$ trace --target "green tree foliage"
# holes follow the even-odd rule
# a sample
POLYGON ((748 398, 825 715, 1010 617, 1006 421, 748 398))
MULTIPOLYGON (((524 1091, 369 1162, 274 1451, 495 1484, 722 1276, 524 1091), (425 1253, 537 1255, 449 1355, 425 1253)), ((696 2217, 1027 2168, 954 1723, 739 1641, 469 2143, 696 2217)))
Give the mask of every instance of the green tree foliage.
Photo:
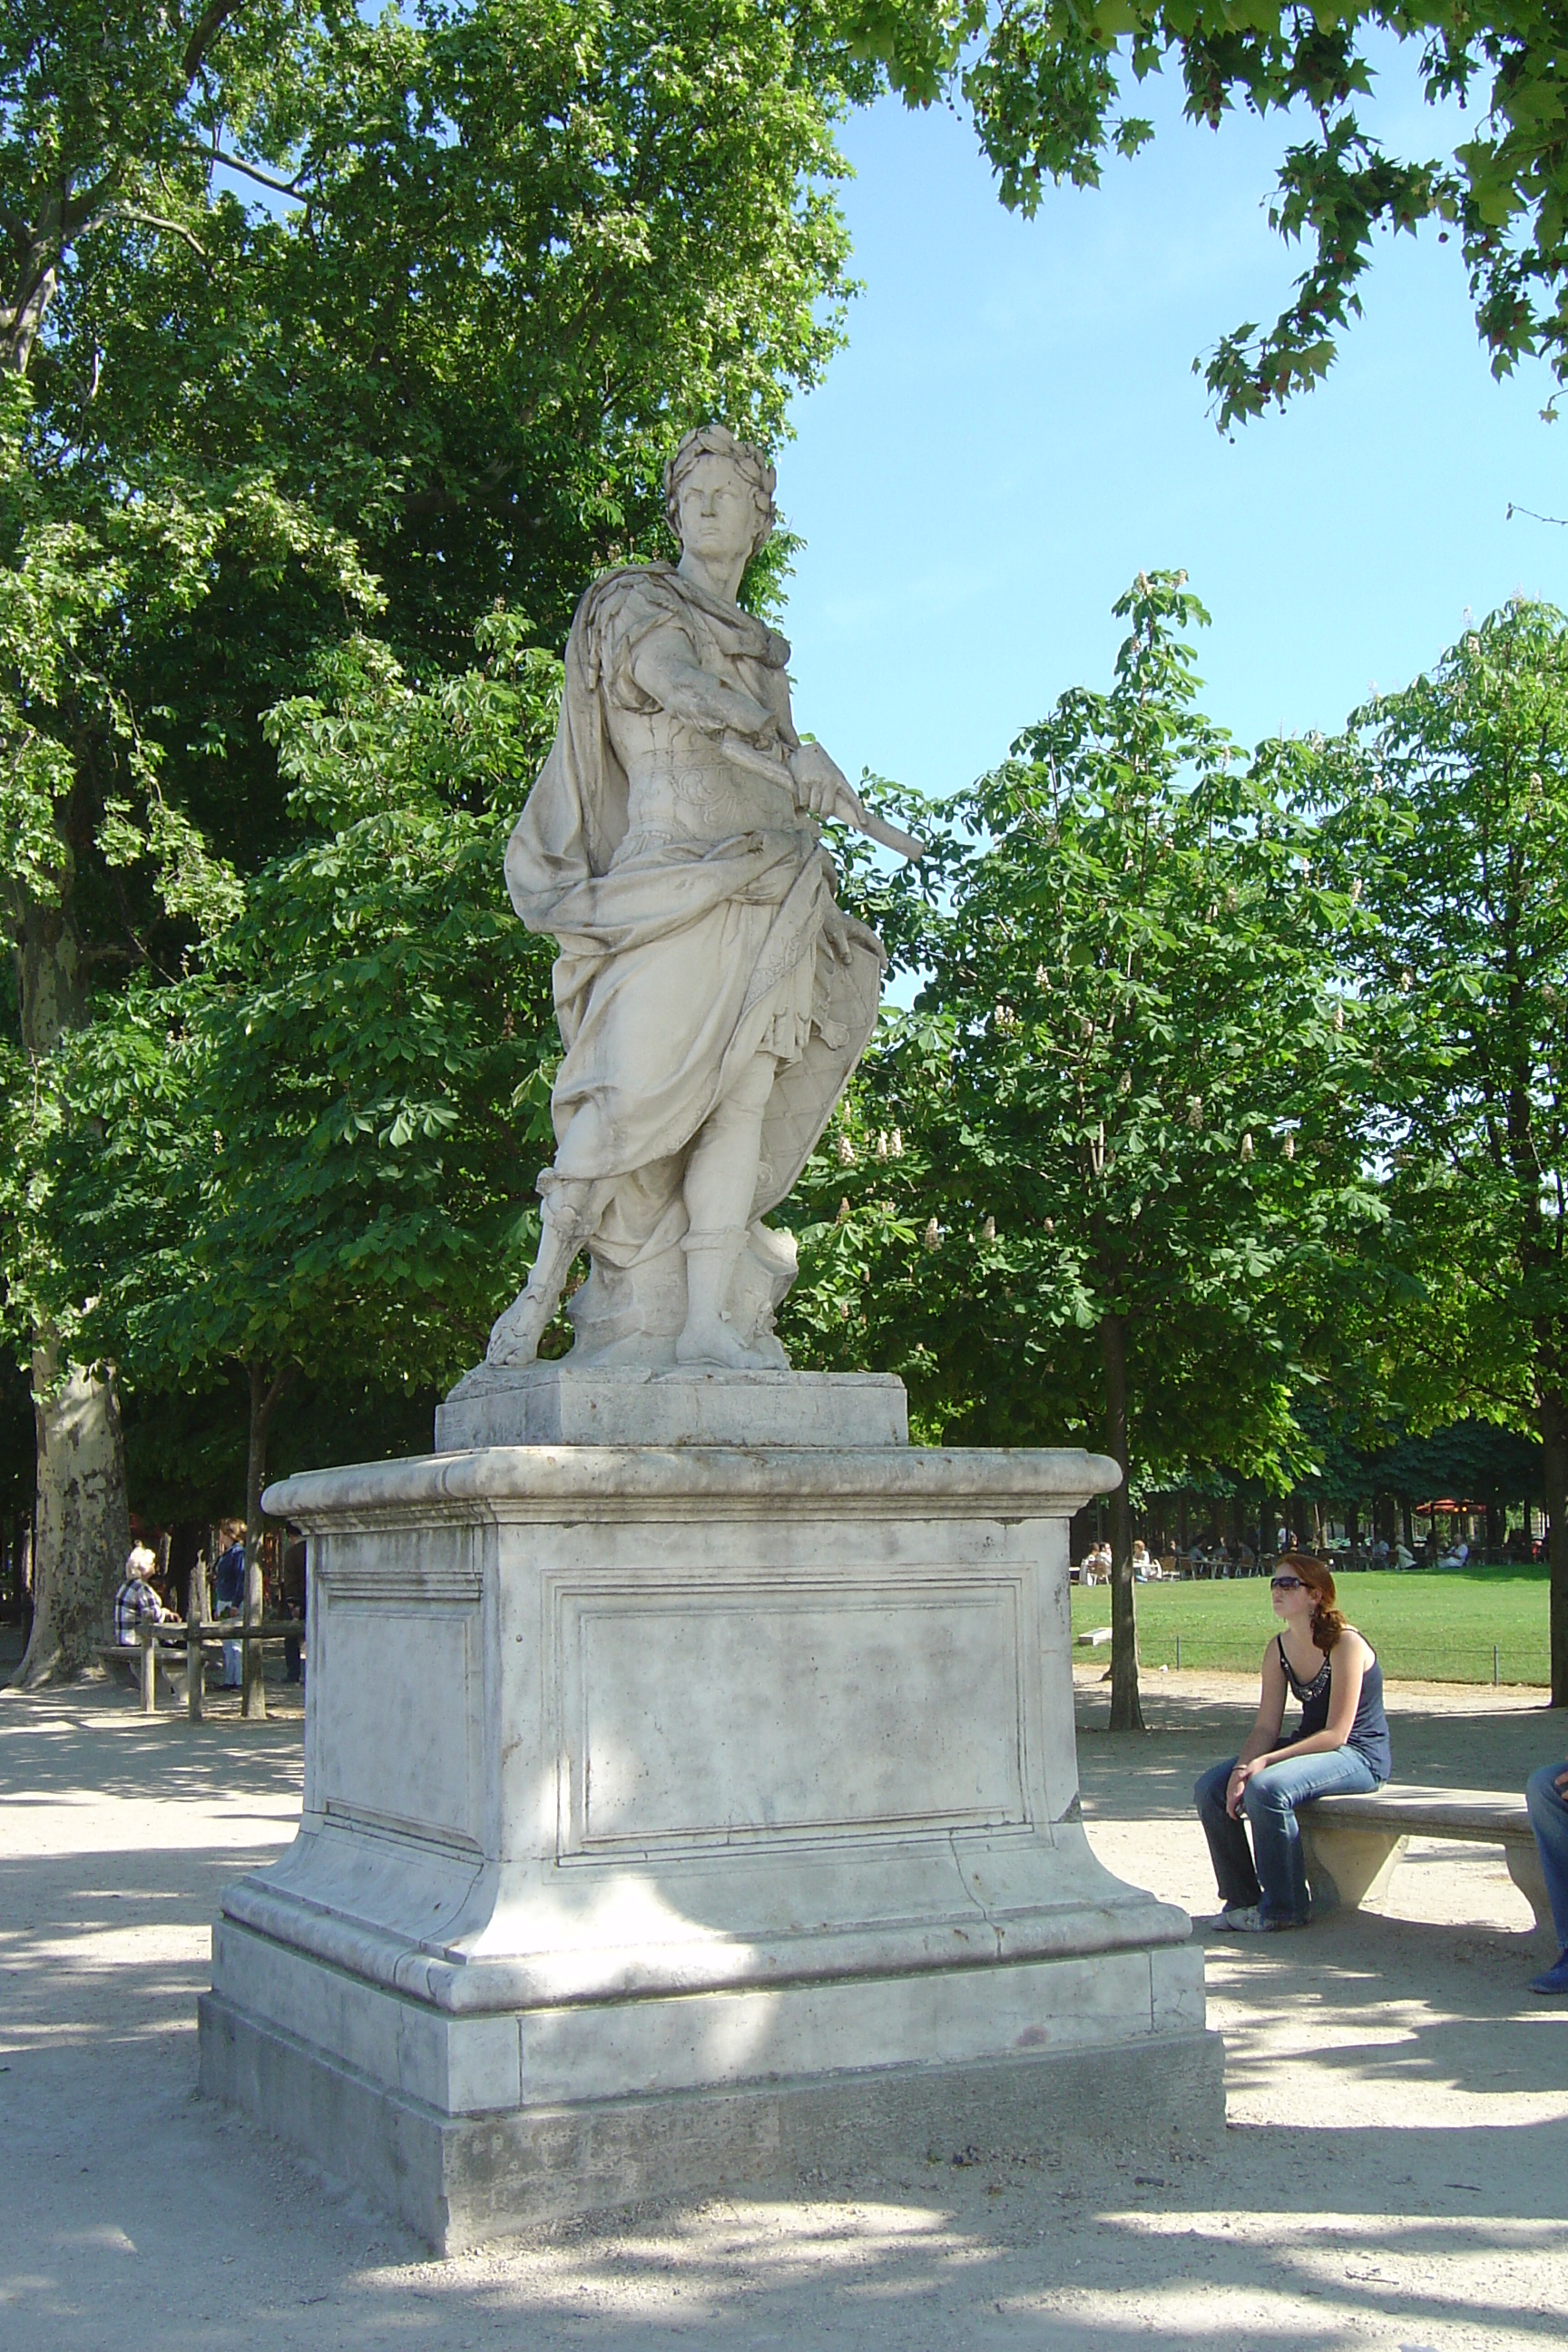
POLYGON ((130 466, 213 473, 265 461, 284 488, 355 539, 387 591, 393 642, 423 667, 461 667, 472 616, 498 595, 531 613, 547 642, 559 643, 583 584, 613 556, 658 541, 661 463, 685 424, 720 415, 767 441, 781 432, 791 391, 814 381, 839 340, 847 239, 832 195, 844 169, 831 139, 832 118, 874 80, 835 40, 824 9, 738 0, 430 0, 372 17, 298 13, 275 79, 235 107, 221 89, 191 109, 179 163, 163 162, 165 230, 113 214, 78 245, 73 279, 55 306, 48 426, 82 469, 112 478, 130 466))
MULTIPOLYGON (((847 243, 833 203, 835 114, 873 85, 818 9, 734 0, 642 0, 630 7, 476 0, 384 10, 213 4, 102 17, 22 5, 0 27, 0 698, 10 756, 0 774, 1 906, 16 954, 26 1119, 56 1044, 131 975, 168 982, 235 912, 243 878, 285 848, 285 797, 262 713, 309 689, 324 650, 374 619, 416 680, 462 672, 473 614, 502 598, 530 612, 535 645, 557 644, 582 584, 609 559, 656 545, 659 465, 684 423, 714 412, 768 438, 838 341, 847 243)), ((20 1234, 4 1266, 9 1328, 49 1339, 39 1364, 66 1361, 32 1312, 30 1283, 51 1260, 47 1237, 20 1234)), ((76 1580, 63 1657, 79 1650, 118 1566, 109 1537, 76 1580)))
POLYGON ((1568 1181, 1568 623, 1553 609, 1518 599, 1468 632, 1428 675, 1355 713, 1348 737, 1323 749, 1317 776, 1336 857, 1364 880, 1371 922, 1357 934, 1355 965, 1364 989, 1382 1004, 1389 1066, 1380 1092, 1392 1197, 1426 1251, 1428 1290, 1471 1370, 1471 1399, 1501 1422, 1532 1407, 1542 1445, 1546 1499, 1552 1524, 1552 1601, 1553 1703, 1568 1705, 1568 1279, 1564 1185, 1568 1181))
MULTIPOLYGON (((1336 961, 1353 920, 1352 899, 1312 877, 1310 835, 1274 790, 1268 763, 1249 764, 1201 713, 1186 629, 1205 616, 1179 573, 1140 576, 1115 609, 1130 626, 1109 693, 1074 689, 955 810, 973 845, 955 855, 943 908, 920 944, 931 974, 910 1017, 893 1023, 809 1177, 808 1292, 795 1311, 826 1353, 899 1366, 928 1435, 1049 1444, 1075 1425, 1153 1484, 1195 1459, 1283 1475, 1299 1439, 1291 1406, 1379 1213, 1359 1164, 1363 1069, 1357 1007, 1338 986, 1336 961)), ((1126 1476, 1116 1505, 1112 1719, 1139 1720, 1126 1476)))
POLYGON ((1426 220, 1457 236, 1495 373, 1509 373, 1527 352, 1546 355, 1560 383, 1568 381, 1568 108, 1558 21, 1542 5, 1472 10, 1460 0, 1313 9, 1262 0, 1094 0, 1085 7, 1058 0, 854 0, 846 22, 912 104, 963 91, 1007 205, 1031 214, 1048 180, 1096 186, 1109 159, 1137 153, 1154 131, 1137 110, 1136 88, 1169 62, 1181 74, 1188 118, 1217 129, 1233 110, 1290 116, 1289 131, 1269 210, 1270 226, 1310 254, 1290 303, 1269 329, 1246 322, 1222 339, 1205 371, 1223 428, 1317 383, 1331 365, 1339 334, 1362 309, 1361 287, 1378 230, 1413 232, 1426 220), (1474 106, 1475 131, 1445 159, 1394 153, 1365 123, 1373 42, 1390 36, 1416 48, 1420 83, 1431 102, 1457 98, 1474 106))
POLYGON ((532 1175, 549 1149, 550 951, 519 925, 505 898, 500 860, 512 811, 549 739, 559 667, 520 646, 516 625, 497 615, 481 630, 487 665, 420 692, 372 645, 348 649, 331 697, 283 705, 268 722, 296 793, 338 829, 255 877, 242 915, 211 945, 193 976, 171 988, 138 982, 63 1045, 39 1174, 60 1287, 59 1312, 89 1295, 83 1341, 122 1363, 133 1388, 175 1391, 234 1366, 249 1390, 247 1503, 255 1529, 274 1415, 296 1381, 331 1395, 358 1386, 420 1391, 447 1381, 476 1359, 495 1312, 520 1285, 537 1230, 532 1175))

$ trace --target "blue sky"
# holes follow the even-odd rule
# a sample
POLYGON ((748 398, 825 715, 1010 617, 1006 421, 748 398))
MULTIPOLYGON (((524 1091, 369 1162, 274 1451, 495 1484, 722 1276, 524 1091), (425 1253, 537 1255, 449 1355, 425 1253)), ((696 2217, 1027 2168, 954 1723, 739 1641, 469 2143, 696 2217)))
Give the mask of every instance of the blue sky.
MULTIPOLYGON (((797 438, 780 452, 780 503, 805 541, 788 594, 797 723, 817 734, 852 777, 865 767, 941 795, 966 784, 1069 684, 1106 684, 1120 632, 1109 606, 1141 567, 1184 565, 1215 622, 1199 642, 1207 711, 1247 744, 1276 730, 1335 729, 1369 688, 1403 685, 1478 614, 1517 590, 1568 604, 1568 532, 1506 514, 1509 503, 1568 514, 1568 424, 1539 421, 1552 382, 1538 362, 1499 385, 1478 342, 1460 258, 1431 233, 1381 245, 1359 322, 1324 388, 1223 440, 1191 362, 1242 320, 1273 320, 1300 265, 1263 218, 1282 130, 1237 119, 1217 136, 1181 123, 1177 90, 1155 82, 1141 105, 1160 121, 1155 145, 1131 164, 1110 164, 1100 192, 1053 191, 1032 223, 1005 214, 966 122, 886 102, 846 125, 842 143, 858 175, 842 194, 864 292, 851 308, 848 347, 793 415, 797 438)), ((1394 59, 1377 103, 1383 127, 1413 152, 1444 152, 1457 127, 1425 106, 1394 59)))

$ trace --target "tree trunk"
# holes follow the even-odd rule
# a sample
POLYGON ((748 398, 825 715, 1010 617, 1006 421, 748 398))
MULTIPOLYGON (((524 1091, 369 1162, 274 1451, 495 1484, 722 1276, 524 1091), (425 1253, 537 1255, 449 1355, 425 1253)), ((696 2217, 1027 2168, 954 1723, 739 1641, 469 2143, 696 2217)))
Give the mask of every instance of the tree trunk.
MULTIPOLYGON (((265 1591, 261 1559, 262 1521, 261 1495, 265 1486, 268 1440, 272 1416, 292 1377, 289 1369, 281 1370, 268 1384, 263 1369, 253 1361, 248 1367, 250 1405, 247 1482, 246 1578, 242 1621, 246 1626, 261 1624, 265 1612, 265 1591)), ((248 1719, 266 1719, 266 1706, 262 1648, 259 1641, 248 1641, 243 1647, 242 1716, 248 1719)))
POLYGON ((1100 1331, 1106 1390, 1106 1450, 1121 1467, 1121 1478, 1111 1498, 1111 1700, 1110 1730, 1143 1730, 1139 1685, 1134 1582, 1132 1578, 1124 1318, 1113 1314, 1101 1319, 1100 1331))
POLYGON ((1551 1703, 1553 1707, 1568 1707, 1568 1400, 1552 1391, 1541 1396, 1540 1424, 1543 1448, 1543 1480, 1549 1527, 1549 1578, 1551 1703))
POLYGON ((34 1564, 34 1612, 26 1651, 13 1681, 31 1689, 52 1678, 76 1675, 89 1661, 93 1643, 108 1637, 111 1604, 130 1546, 121 1430, 110 1382, 74 1365, 59 1370, 51 1349, 40 1345, 34 1352, 32 1367, 37 1446, 37 1517, 34 1564))
MULTIPOLYGON (((38 1516, 33 1570, 34 1617, 26 1655, 13 1680, 27 1687, 80 1672, 94 1643, 108 1631, 108 1612, 130 1543, 122 1437, 111 1368, 62 1365, 58 1333, 42 1325, 35 1333, 32 1355, 38 1516)), ((14 929, 22 1046, 35 1068, 53 1049, 64 1033, 86 1021, 89 1008, 88 965, 68 906, 50 908, 28 902, 18 910, 14 929)))

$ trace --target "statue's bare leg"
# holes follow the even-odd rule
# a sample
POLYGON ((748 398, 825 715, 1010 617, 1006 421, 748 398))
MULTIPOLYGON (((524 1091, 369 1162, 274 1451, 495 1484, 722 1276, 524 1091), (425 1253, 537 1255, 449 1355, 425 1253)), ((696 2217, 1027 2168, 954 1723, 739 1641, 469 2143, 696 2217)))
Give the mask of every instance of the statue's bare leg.
POLYGON ((493 1326, 487 1349, 487 1363, 520 1366, 535 1360, 540 1341, 554 1316, 572 1262, 596 1227, 609 1185, 586 1180, 560 1178, 546 1171, 538 1182, 542 1198, 540 1246, 523 1290, 493 1326))
POLYGON ((757 1179, 763 1120, 777 1069, 773 1055, 760 1053, 735 1088, 710 1117, 697 1137, 687 1165, 683 1189, 689 1229, 684 1242, 689 1314, 675 1348, 678 1361, 712 1363, 734 1369, 773 1369, 775 1360, 747 1349, 722 1312, 731 1274, 745 1234, 757 1179))

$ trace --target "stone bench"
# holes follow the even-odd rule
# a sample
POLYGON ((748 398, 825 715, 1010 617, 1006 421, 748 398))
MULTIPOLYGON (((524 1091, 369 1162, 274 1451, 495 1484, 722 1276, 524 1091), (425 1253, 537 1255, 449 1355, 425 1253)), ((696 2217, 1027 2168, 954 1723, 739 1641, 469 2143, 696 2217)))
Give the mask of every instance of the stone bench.
POLYGON ((1327 1796, 1302 1805, 1298 1811, 1308 1879, 1315 1908, 1355 1908, 1384 1888, 1411 1836, 1463 1843, 1501 1844, 1510 1878, 1531 1906, 1537 1933, 1557 1948, 1544 1877, 1522 1794, 1410 1787, 1390 1782, 1373 1792, 1327 1796))

